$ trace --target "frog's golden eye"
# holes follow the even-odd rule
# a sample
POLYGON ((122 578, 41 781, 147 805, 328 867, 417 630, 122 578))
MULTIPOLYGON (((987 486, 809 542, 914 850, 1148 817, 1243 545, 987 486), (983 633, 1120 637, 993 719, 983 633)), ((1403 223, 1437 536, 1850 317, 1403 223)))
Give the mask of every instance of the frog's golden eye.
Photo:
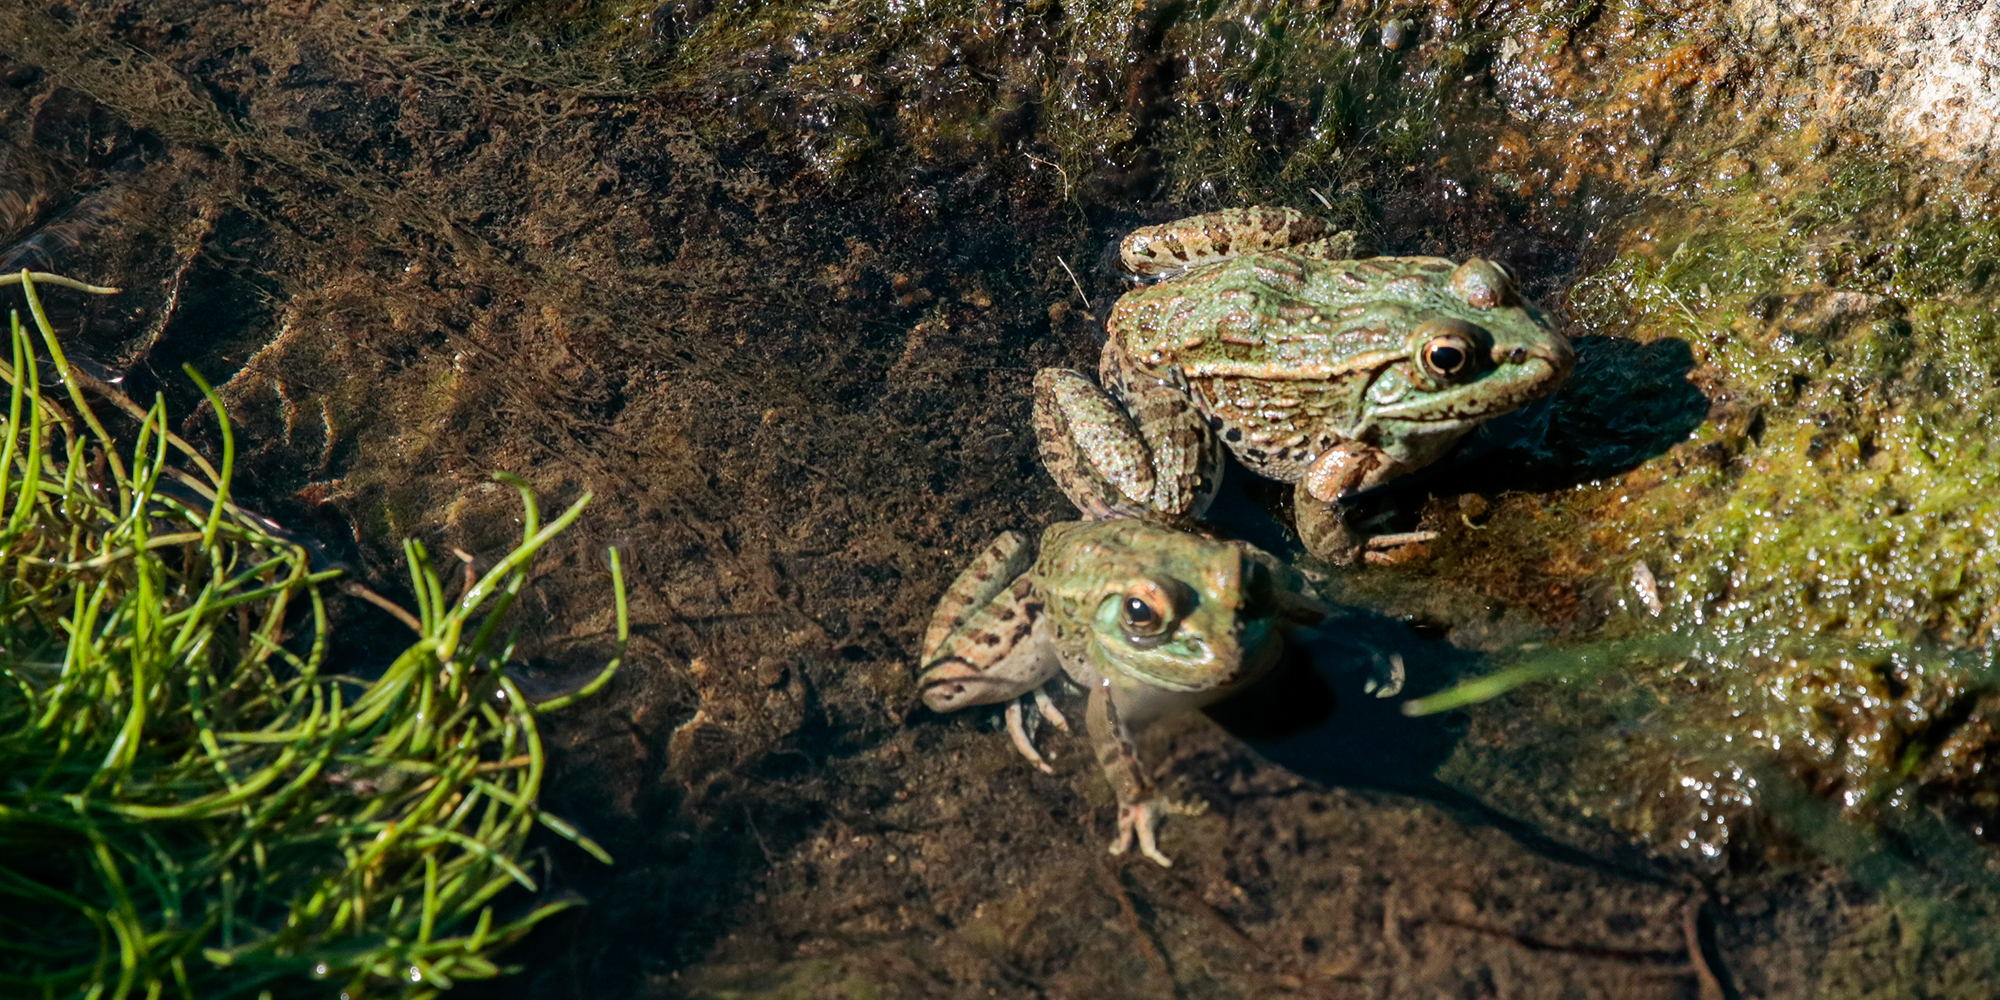
POLYGON ((1471 367, 1472 345, 1467 338, 1455 333, 1434 336, 1424 344, 1421 350, 1421 358, 1427 370, 1434 376, 1445 379, 1451 379, 1467 373, 1471 367))
POLYGON ((1172 627, 1176 614, 1175 603, 1169 590, 1156 582, 1147 580, 1135 584, 1127 589, 1120 602, 1120 624, 1129 635, 1137 639, 1154 639, 1165 635, 1172 627))

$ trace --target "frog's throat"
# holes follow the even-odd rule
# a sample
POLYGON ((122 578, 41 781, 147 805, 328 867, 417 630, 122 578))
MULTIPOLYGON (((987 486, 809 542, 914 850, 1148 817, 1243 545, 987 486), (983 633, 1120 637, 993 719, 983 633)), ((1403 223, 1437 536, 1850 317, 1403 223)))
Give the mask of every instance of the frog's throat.
POLYGON ((1272 618, 1257 618, 1241 622, 1234 634, 1208 644, 1211 655, 1197 660, 1176 658, 1166 653, 1164 646, 1153 650, 1123 649, 1115 659, 1108 643, 1116 640, 1099 634, 1089 645, 1088 658, 1101 677, 1132 677, 1147 686, 1179 693, 1219 692, 1230 688, 1242 681, 1265 660, 1267 644, 1278 638, 1272 618))

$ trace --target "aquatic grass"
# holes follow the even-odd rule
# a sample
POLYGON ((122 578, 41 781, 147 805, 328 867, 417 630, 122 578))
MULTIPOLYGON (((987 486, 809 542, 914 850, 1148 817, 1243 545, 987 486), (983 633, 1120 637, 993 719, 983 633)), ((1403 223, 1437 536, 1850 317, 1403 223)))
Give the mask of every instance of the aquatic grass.
POLYGON ((461 981, 501 975, 496 953, 575 900, 501 896, 511 887, 537 891, 523 848, 537 825, 609 862, 601 848, 536 805, 546 762, 535 718, 600 689, 618 668, 628 630, 620 556, 610 551, 619 652, 583 689, 538 705, 529 702, 505 671, 516 641, 503 618, 528 578, 535 553, 582 514, 588 495, 545 523, 531 490, 510 476, 524 503, 522 544, 453 595, 419 543, 407 543, 416 639, 378 677, 344 673, 330 659, 330 586, 340 574, 229 501, 236 447, 220 397, 189 368, 222 428, 219 470, 170 431, 165 406, 116 401, 138 424, 123 449, 97 417, 42 308, 37 284, 110 291, 28 272, 4 280, 23 286, 33 327, 10 318, 9 400, 0 451, 0 992, 10 996, 221 997, 268 994, 320 978, 329 995, 431 997, 461 981), (44 362, 66 389, 66 401, 45 391, 44 362))

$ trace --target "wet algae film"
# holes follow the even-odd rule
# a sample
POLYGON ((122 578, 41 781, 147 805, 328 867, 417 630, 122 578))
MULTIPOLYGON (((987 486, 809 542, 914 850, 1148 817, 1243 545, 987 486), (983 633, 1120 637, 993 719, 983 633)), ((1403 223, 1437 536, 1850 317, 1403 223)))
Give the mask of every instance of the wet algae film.
MULTIPOLYGON (((239 422, 239 495, 393 592, 403 535, 490 562, 518 538, 517 505, 489 472, 518 472, 553 506, 598 497, 526 592, 525 687, 573 686, 613 644, 603 548, 627 552, 634 637, 619 679, 553 729, 545 801, 617 858, 609 868, 551 838, 541 859, 548 892, 587 900, 529 938, 499 995, 650 997, 1078 996, 1979 997, 2000 994, 1993 818, 1995 560, 1996 222, 1972 105, 1950 105, 1953 31, 1777 3, 770 3, 487 2, 222 4, 149 0, 0 6, 0 257, 127 288, 116 300, 62 303, 72 357, 176 413, 200 413, 179 365, 214 380, 239 422), (1439 533, 1396 565, 1316 570, 1340 611, 1265 690, 1148 735, 1168 788, 1210 808, 1164 827, 1173 869, 1104 854, 1113 802, 1082 740, 1043 733, 1057 772, 1045 777, 1015 757, 992 711, 931 716, 912 688, 918 634, 950 576, 993 535, 1069 516, 1034 455, 1027 391, 1039 366, 1093 367, 1102 315, 1123 287, 1106 254, 1124 230, 1201 210, 1261 202, 1316 210, 1381 252, 1503 259, 1574 339, 1577 371, 1539 419, 1489 429, 1483 449, 1365 507, 1378 528, 1439 533), (1480 676, 1524 681, 1491 700, 1415 718, 1360 688, 1389 664, 1422 696, 1480 676)), ((1231 532, 1286 549, 1287 491, 1234 470, 1216 517, 1231 532)))

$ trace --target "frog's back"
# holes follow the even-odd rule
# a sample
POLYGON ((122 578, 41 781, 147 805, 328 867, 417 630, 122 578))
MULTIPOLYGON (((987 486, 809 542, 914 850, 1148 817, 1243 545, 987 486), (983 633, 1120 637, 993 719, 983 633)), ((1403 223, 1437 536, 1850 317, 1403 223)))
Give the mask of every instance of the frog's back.
POLYGON ((1318 454, 1357 431, 1368 386, 1379 371, 1407 355, 1406 339, 1425 311, 1435 309, 1435 288, 1454 265, 1436 258, 1376 258, 1330 262, 1282 251, 1246 256, 1193 269, 1177 279, 1128 293, 1115 307, 1109 326, 1126 363, 1185 387, 1225 442, 1253 472, 1295 482, 1318 454))

